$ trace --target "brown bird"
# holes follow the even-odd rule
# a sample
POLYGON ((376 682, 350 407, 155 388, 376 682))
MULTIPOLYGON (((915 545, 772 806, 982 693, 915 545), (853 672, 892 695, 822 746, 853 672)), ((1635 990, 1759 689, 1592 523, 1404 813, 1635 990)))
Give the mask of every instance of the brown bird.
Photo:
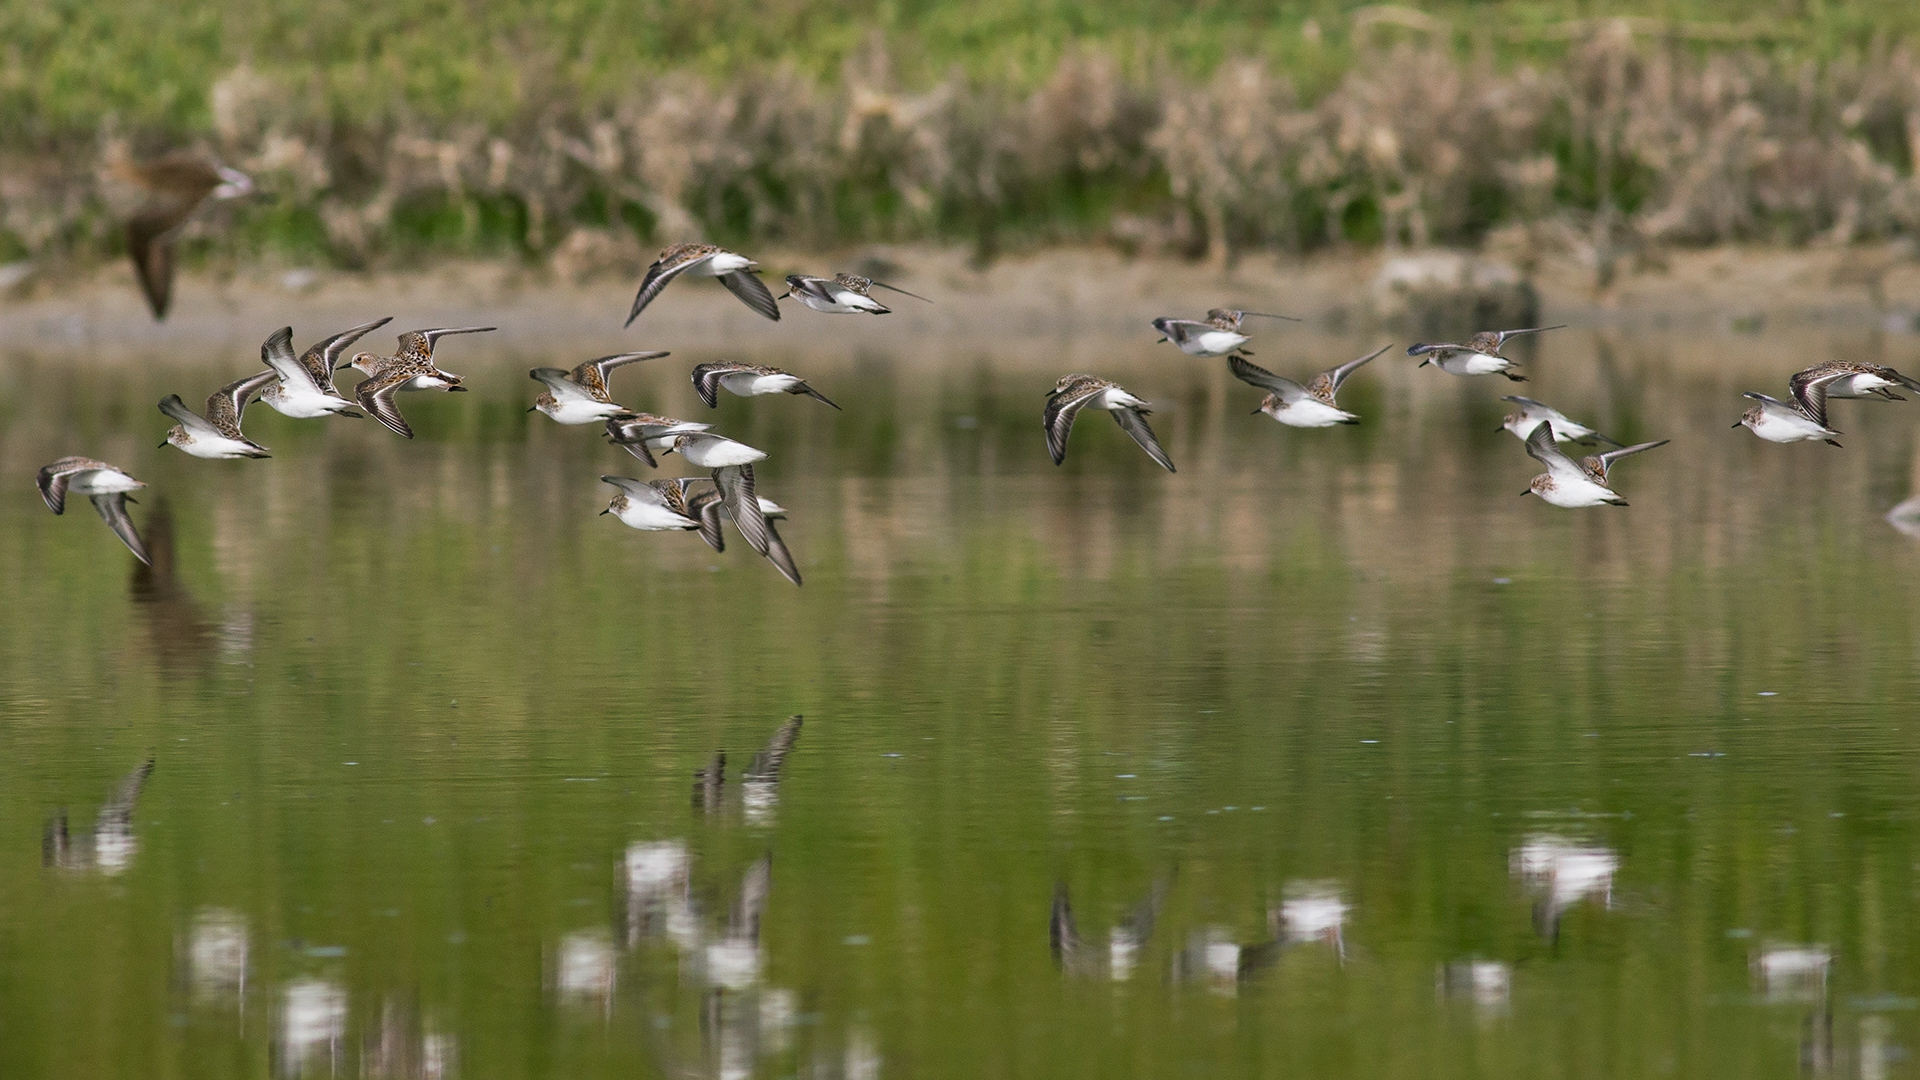
POLYGON ((175 153, 147 161, 116 160, 108 163, 107 174, 110 200, 120 205, 125 222, 127 248, 143 291, 156 320, 163 320, 169 311, 175 266, 174 237, 177 230, 208 197, 223 200, 240 197, 254 191, 250 177, 191 153, 175 153))

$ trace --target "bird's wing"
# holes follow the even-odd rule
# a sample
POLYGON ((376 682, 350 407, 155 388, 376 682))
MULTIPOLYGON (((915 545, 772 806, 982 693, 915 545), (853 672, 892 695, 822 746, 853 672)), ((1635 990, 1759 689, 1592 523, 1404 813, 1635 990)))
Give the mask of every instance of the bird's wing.
POLYGON ((215 391, 206 401, 206 420, 228 438, 244 440, 240 427, 240 420, 246 406, 254 394, 280 377, 276 371, 268 370, 235 381, 215 391))
POLYGON ((613 369, 633 363, 670 356, 669 351, 653 350, 610 355, 586 362, 578 366, 575 370, 590 369, 595 372, 604 388, 610 373, 613 369))
POLYGON ((1331 379, 1332 387, 1336 391, 1353 372, 1386 352, 1394 346, 1390 343, 1370 354, 1348 362, 1326 372, 1331 379))
POLYGON ((839 406, 809 385, 804 380, 800 380, 786 391, 791 394, 804 394, 822 402, 838 410, 839 406))
POLYGON ((784 577, 797 586, 802 585, 802 579, 792 555, 780 536, 774 523, 771 519, 763 517, 763 522, 768 534, 768 550, 766 555, 784 577))
POLYGON ((341 355, 364 335, 389 323, 393 317, 389 316, 357 326, 324 339, 308 348, 301 356, 301 362, 322 389, 333 390, 333 372, 338 367, 341 355))
POLYGON ((1072 392, 1063 392, 1051 396, 1046 405, 1043 416, 1050 454, 1057 465, 1063 462, 1066 453, 1067 443, 1076 415, 1086 404, 1105 390, 1105 386, 1091 385, 1072 392))
POLYGON ((1443 351, 1463 351, 1467 347, 1454 343, 1417 343, 1406 350, 1408 356, 1420 356, 1443 351))
POLYGON ((1766 404, 1792 409, 1797 406, 1762 393, 1749 391, 1743 392, 1742 396, 1749 399, 1760 401, 1766 404))
POLYGON ((141 538, 126 511, 126 492, 91 495, 91 501, 99 515, 141 563, 151 565, 151 559, 141 538))
POLYGON ((261 344, 261 360, 271 369, 283 384, 300 385, 313 380, 311 371, 303 366, 293 349, 291 342, 292 328, 288 325, 275 331, 261 344))
POLYGON ((715 492, 705 493, 705 497, 699 499, 698 507, 699 533, 701 537, 715 552, 724 552, 725 546, 721 517, 724 507, 722 498, 715 492))
POLYGON ((570 399, 591 402, 595 401, 594 396, 585 388, 571 378, 568 372, 561 369, 550 367, 540 367, 529 370, 529 377, 546 385, 557 400, 570 399))
POLYGON ((648 447, 643 433, 639 431, 634 432, 639 438, 631 438, 620 417, 609 417, 606 422, 606 430, 608 435, 615 443, 624 447, 630 454, 643 461, 651 468, 657 468, 657 463, 648 447))
POLYGON ((713 257, 719 250, 703 245, 679 245, 667 251, 649 267, 638 290, 625 325, 630 325, 670 281, 690 268, 713 257))
POLYGON ((711 408, 717 408, 720 380, 725 375, 739 370, 738 365, 718 364, 702 364, 696 366, 691 373, 691 379, 703 401, 711 408))
POLYGON ((399 346, 398 355, 401 360, 432 364, 434 346, 439 338, 450 335, 495 331, 497 327, 465 327, 461 328, 436 328, 411 331, 398 335, 399 346))
POLYGON ((42 468, 37 475, 36 482, 46 504, 52 512, 58 515, 64 513, 64 501, 72 478, 78 474, 104 468, 103 463, 75 456, 68 456, 60 459, 42 468))
POLYGON ((186 407, 181 398, 177 394, 169 395, 158 403, 159 410, 171 417, 188 430, 218 436, 222 434, 209 422, 186 407))
POLYGON ((1067 887, 1064 882, 1056 882, 1049 918, 1049 945, 1056 963, 1065 963, 1067 959, 1076 956, 1080 951, 1081 943, 1072 909, 1067 887))
POLYGON ((1255 386, 1278 394, 1289 404, 1303 399, 1308 396, 1307 390, 1299 383, 1277 375, 1236 355, 1229 355, 1228 362, 1231 372, 1240 380, 1255 386))
POLYGON ((412 439, 414 434, 398 408, 394 398, 398 389, 410 376, 403 374, 364 379, 355 389, 356 400, 369 413, 391 430, 405 438, 412 439))
POLYGON ((1566 323, 1551 326, 1497 331, 1498 346, 1503 346, 1507 340, 1513 337, 1566 328, 1566 323))
POLYGON ((868 286, 889 290, 928 303, 934 303, 930 299, 886 283, 877 281, 870 281, 868 286))
POLYGON ((1796 376, 1789 382, 1792 395, 1806 415, 1822 428, 1827 428, 1827 386, 1838 379, 1845 377, 1847 373, 1836 371, 1805 379, 1796 376))
POLYGON ((1116 422, 1152 459, 1170 472, 1177 472, 1170 458, 1160 446, 1142 412, 1133 408, 1122 408, 1110 411, 1116 422))
POLYGON ((1164 317, 1153 320, 1151 325, 1176 345, 1183 344, 1199 334, 1211 329, 1210 324, 1197 321, 1164 317))
POLYGON ((103 804, 97 816, 96 830, 101 824, 112 823, 122 825, 128 824, 139 796, 154 768, 155 760, 149 757, 117 783, 107 802, 103 804))
POLYGON ((666 495, 651 483, 633 478, 610 475, 603 475, 599 478, 604 482, 618 488, 632 500, 650 505, 671 508, 666 495))
POLYGON ((135 217, 127 226, 127 245, 144 295, 156 320, 163 320, 169 311, 174 271, 174 253, 171 238, 164 235, 178 220, 160 227, 160 223, 147 216, 135 217))
POLYGON ((1662 440, 1647 442, 1624 447, 1592 456, 1600 462, 1602 476, 1606 475, 1612 464, 1620 459, 1665 445, 1671 440, 1663 439, 1662 440))
POLYGON ((773 321, 779 321, 780 315, 777 303, 767 287, 757 274, 746 270, 740 270, 719 276, 722 284, 740 300, 757 313, 773 321))
POLYGON ((785 278, 790 294, 802 294, 828 304, 835 303, 834 288, 839 284, 835 279, 816 276, 793 274, 785 278))
POLYGON ((751 465, 723 467, 713 470, 713 477, 728 511, 744 539, 755 552, 764 556, 768 555, 770 539, 765 518, 760 512, 754 489, 754 473, 751 465))
POLYGON ((1551 475, 1556 477, 1565 476, 1582 479, 1587 479, 1580 466, 1558 448, 1550 423, 1542 423, 1534 427, 1526 440, 1526 450, 1528 454, 1543 464, 1551 475))
POLYGON ((795 745, 803 722, 803 716, 796 714, 788 717, 779 727, 764 748, 755 755, 744 774, 746 778, 767 781, 777 780, 785 757, 795 745))

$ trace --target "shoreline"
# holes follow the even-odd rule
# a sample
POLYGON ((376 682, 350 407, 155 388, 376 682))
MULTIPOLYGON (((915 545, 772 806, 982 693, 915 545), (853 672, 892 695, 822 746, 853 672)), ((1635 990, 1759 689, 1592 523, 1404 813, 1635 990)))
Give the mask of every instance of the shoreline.
MULTIPOLYGON (((1053 341, 1135 342, 1155 314, 1198 317, 1210 306, 1246 305, 1299 316, 1317 333, 1336 333, 1388 325, 1377 316, 1376 277, 1395 253, 1374 250, 1299 257, 1255 255, 1226 270, 1207 263, 1121 255, 1101 248, 1058 248, 1007 257, 979 270, 961 248, 903 245, 827 255, 756 251, 772 287, 788 271, 824 272, 875 257, 896 265, 894 281, 936 300, 931 307, 900 296, 887 318, 829 317, 790 305, 776 332, 712 282, 677 283, 630 328, 621 327, 638 275, 608 272, 573 281, 545 267, 503 262, 443 262, 408 271, 334 272, 254 264, 228 274, 182 273, 173 312, 162 324, 150 319, 126 263, 117 261, 65 280, 25 283, 30 296, 0 299, 0 333, 11 349, 58 352, 106 347, 160 353, 256 345, 273 326, 292 323, 297 341, 386 312, 413 326, 496 324, 516 330, 515 350, 528 349, 530 335, 546 346, 637 347, 649 340, 754 348, 880 348, 941 352, 995 348, 1019 354, 1053 341)), ((1725 247, 1669 253, 1662 268, 1626 276, 1604 295, 1594 294, 1591 271, 1570 258, 1547 259, 1531 275, 1543 321, 1632 330, 1747 333, 1785 327, 1914 334, 1920 303, 1920 263, 1896 246, 1817 249, 1725 247), (1880 277, 1887 308, 1875 308, 1864 278, 1880 277)))

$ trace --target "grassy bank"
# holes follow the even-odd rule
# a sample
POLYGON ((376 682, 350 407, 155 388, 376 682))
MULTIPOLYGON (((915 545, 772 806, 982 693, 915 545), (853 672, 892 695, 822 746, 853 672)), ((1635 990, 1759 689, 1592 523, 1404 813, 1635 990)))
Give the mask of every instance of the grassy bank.
POLYGON ((1919 225, 1920 67, 1903 44, 1920 29, 1920 10, 1881 2, 1770 9, 1717 0, 1594 6, 1557 0, 1353 9, 1339 5, 994 3, 505 3, 468 6, 412 1, 373 8, 322 1, 192 8, 136 0, 118 5, 8 5, 0 20, 0 259, 84 260, 113 254, 119 242, 92 180, 104 153, 198 146, 256 174, 265 195, 203 218, 189 229, 189 259, 261 257, 360 266, 446 252, 555 259, 569 272, 637 261, 646 245, 690 236, 824 246, 904 238, 964 241, 988 257, 1005 245, 1090 241, 1224 260, 1245 249, 1354 243, 1503 245, 1521 256, 1571 250, 1604 278, 1673 244, 1887 236, 1919 225))

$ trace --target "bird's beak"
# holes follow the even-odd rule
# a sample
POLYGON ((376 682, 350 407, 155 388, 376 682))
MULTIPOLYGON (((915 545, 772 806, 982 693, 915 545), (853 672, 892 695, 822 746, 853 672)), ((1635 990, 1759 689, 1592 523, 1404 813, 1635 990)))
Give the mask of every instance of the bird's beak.
POLYGON ((1734 429, 1737 429, 1744 426, 1744 421, 1739 421, 1730 426, 1734 429))
POLYGON ((532 413, 537 411, 537 406, 535 407, 530 407, 525 411, 528 413, 532 413))
POLYGON ((1533 493, 1530 488, 1519 493, 1519 497, 1524 497, 1533 493))
POLYGON ((1423 359, 1417 367, 1423 367, 1427 366, 1431 363, 1431 359, 1423 359))
POLYGON ((461 385, 455 385, 448 388, 448 392, 466 392, 467 388, 461 385))
POLYGON ((125 502, 132 504, 138 505, 136 501, 131 495, 127 495, 124 499, 125 502))
POLYGON ((1263 407, 1252 410, 1252 414, 1259 414, 1265 411, 1263 407))
POLYGON ((1505 426, 1503 425, 1494 429, 1493 433, 1497 434, 1505 430, 1505 426))
POLYGON ((170 444, 164 440, 161 444, 158 444, 156 448, 163 448, 170 444))
POLYGON ((600 513, 601 516, 604 516, 612 512, 609 507, 608 509, 603 509, 600 513))

